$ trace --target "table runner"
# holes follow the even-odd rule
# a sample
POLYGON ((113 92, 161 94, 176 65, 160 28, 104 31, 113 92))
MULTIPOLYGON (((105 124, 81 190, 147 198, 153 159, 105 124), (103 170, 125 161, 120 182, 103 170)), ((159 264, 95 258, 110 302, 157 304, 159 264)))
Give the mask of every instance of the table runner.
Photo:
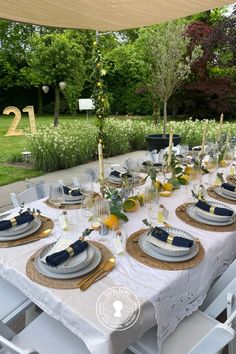
MULTIPOLYGON (((175 214, 175 208, 185 201, 184 186, 178 191, 168 198, 161 198, 161 203, 168 207, 170 214, 167 222, 175 227, 179 227, 200 240, 204 247, 206 254, 204 261, 194 268, 188 270, 171 272, 172 271, 152 269, 137 262, 128 255, 122 256, 117 256, 117 266, 108 276, 83 293, 79 290, 60 290, 43 287, 30 281, 25 274, 25 268, 27 261, 34 252, 43 246, 56 240, 61 232, 56 225, 51 236, 35 243, 20 246, 20 248, 2 249, 0 259, 0 275, 18 288, 51 316, 61 321, 84 341, 91 353, 118 354, 122 353, 132 340, 140 336, 147 330, 154 325, 156 320, 158 324, 158 340, 159 344, 174 330, 181 319, 195 311, 204 299, 210 283, 231 263, 236 256, 236 239, 234 233, 230 232, 219 234, 212 232, 196 229, 178 219, 175 214), (95 313, 96 300, 103 290, 117 285, 131 290, 138 296, 141 304, 141 316, 138 322, 127 331, 115 332, 104 327, 98 320, 95 313), (155 320, 153 316, 153 307, 154 309, 155 320)), ((128 214, 130 221, 123 227, 129 235, 143 227, 142 220, 145 216, 145 208, 140 208, 136 213, 128 214)), ((56 210, 50 208, 41 200, 30 205, 40 209, 43 214, 55 218, 56 210)), ((78 235, 87 225, 86 220, 80 216, 79 224, 72 227, 71 232, 78 235)), ((90 237, 95 240, 99 239, 98 232, 93 232, 90 237)), ((69 217, 72 211, 68 211, 69 217)))

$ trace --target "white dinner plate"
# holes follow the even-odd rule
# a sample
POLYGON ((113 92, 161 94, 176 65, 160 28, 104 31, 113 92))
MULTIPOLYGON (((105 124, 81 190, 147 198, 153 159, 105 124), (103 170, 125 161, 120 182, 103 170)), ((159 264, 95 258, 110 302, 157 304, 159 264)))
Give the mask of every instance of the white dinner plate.
POLYGON ((224 193, 223 188, 222 190, 221 186, 217 186, 215 189, 216 194, 218 194, 218 195, 227 199, 235 201, 235 197, 232 197, 224 193))
POLYGON ((35 218, 30 224, 30 228, 28 230, 24 231, 23 232, 16 235, 12 235, 10 236, 8 235, 4 236, 0 235, 0 241, 7 241, 20 239, 30 235, 37 231, 41 226, 41 220, 39 218, 35 217, 35 218))
POLYGON ((236 192, 230 191, 222 187, 221 188, 222 192, 226 195, 232 197, 235 201, 236 197, 236 192))
MULTIPOLYGON (((87 266, 82 269, 75 272, 67 273, 66 274, 62 273, 56 273, 53 271, 49 271, 43 262, 40 261, 40 255, 43 250, 36 256, 34 264, 37 271, 47 277, 57 279, 71 279, 83 276, 84 275, 89 273, 97 267, 101 261, 101 252, 96 246, 92 245, 90 246, 94 248, 94 256, 91 262, 87 266)), ((44 248, 51 246, 49 245, 44 248)))
POLYGON ((193 205, 189 205, 186 210, 187 214, 193 219, 204 224, 216 226, 225 226, 230 225, 235 222, 235 215, 233 215, 233 216, 230 220, 222 221, 209 220, 205 219, 198 214, 196 213, 196 209, 194 205, 192 204, 193 205))
POLYGON ((233 214, 232 216, 216 215, 201 209, 195 206, 195 210, 197 214, 203 218, 208 220, 222 222, 230 220, 232 220, 232 219, 234 215, 234 210, 228 206, 224 204, 217 202, 207 201, 207 205, 208 204, 214 207, 224 208, 229 210, 233 212, 233 214))
MULTIPOLYGON (((17 235, 21 233, 26 231, 32 227, 32 223, 34 220, 30 221, 32 222, 27 222, 23 224, 14 226, 6 230, 4 230, 0 231, 0 236, 12 236, 17 235)), ((14 216, 10 216, 3 220, 9 220, 15 216, 16 216, 14 213, 14 216)), ((1 221, 3 221, 2 219, 1 221)))
POLYGON ((80 201, 84 199, 85 197, 84 195, 74 196, 69 195, 65 194, 64 193, 64 197, 65 201, 80 201))
POLYGON ((57 267, 53 267, 44 262, 41 261, 41 259, 45 257, 45 256, 51 249, 55 244, 56 243, 52 243, 46 248, 45 248, 40 252, 40 261, 48 271, 55 273, 64 274, 75 272, 80 270, 86 267, 91 262, 93 258, 95 253, 94 248, 90 245, 84 251, 79 254, 72 257, 62 264, 58 265, 57 267))
MULTIPOLYGON (((155 243, 155 244, 149 241, 152 248, 162 254, 169 256, 174 256, 178 257, 179 256, 183 256, 191 252, 194 246, 194 242, 192 246, 193 247, 184 247, 176 246, 160 240, 154 238, 154 240, 152 239, 155 243)), ((193 240, 195 239, 188 233, 182 230, 175 228, 161 228, 173 236, 177 236, 188 239, 193 240)), ((147 239, 150 240, 151 233, 147 234, 147 239)))
POLYGON ((160 260, 171 262, 182 262, 191 259, 196 256, 199 250, 199 245, 195 242, 191 252, 185 255, 181 256, 168 256, 160 253, 152 247, 149 241, 148 240, 147 234, 145 234, 139 237, 139 239, 138 244, 139 242, 139 246, 143 251, 143 252, 152 257, 155 259, 160 260))

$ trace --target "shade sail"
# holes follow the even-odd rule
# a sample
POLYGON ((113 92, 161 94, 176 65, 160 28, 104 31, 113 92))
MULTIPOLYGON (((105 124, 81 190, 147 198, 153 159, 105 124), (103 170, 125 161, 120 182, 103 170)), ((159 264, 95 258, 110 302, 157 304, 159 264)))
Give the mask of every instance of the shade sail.
POLYGON ((225 5, 234 2, 231 0, 0 0, 0 18, 8 19, 21 22, 50 26, 68 28, 75 28, 113 31, 144 26, 179 18, 189 15, 225 5))

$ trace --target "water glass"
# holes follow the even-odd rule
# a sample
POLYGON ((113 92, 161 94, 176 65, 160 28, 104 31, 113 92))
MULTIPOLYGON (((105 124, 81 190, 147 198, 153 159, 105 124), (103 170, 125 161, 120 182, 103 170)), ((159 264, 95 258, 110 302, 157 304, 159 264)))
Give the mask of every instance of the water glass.
POLYGON ((58 218, 58 210, 60 206, 64 201, 64 194, 63 185, 59 183, 55 183, 57 184, 53 184, 50 186, 49 201, 56 206, 57 210, 57 220, 58 218))
POLYGON ((148 186, 145 188, 144 197, 144 205, 146 206, 147 210, 147 215, 149 223, 152 224, 157 222, 158 206, 158 190, 155 186, 151 185, 152 186, 148 186))

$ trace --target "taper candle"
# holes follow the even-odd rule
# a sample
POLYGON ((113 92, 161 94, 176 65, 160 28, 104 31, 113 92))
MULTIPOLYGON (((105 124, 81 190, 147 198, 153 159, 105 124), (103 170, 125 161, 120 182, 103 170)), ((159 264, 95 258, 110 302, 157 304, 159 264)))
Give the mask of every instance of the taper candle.
POLYGON ((221 140, 220 139, 221 134, 222 130, 224 116, 223 112, 220 117, 220 121, 218 130, 217 141, 221 140))
POLYGON ((98 150, 99 166, 99 177, 102 182, 104 178, 104 169, 103 152, 102 141, 100 138, 98 146, 98 150))
POLYGON ((169 135, 169 143, 168 156, 167 165, 169 166, 171 163, 172 150, 173 140, 173 130, 171 127, 169 135))
POLYGON ((200 155, 203 155, 204 154, 204 150, 206 138, 208 125, 208 120, 206 120, 205 123, 203 131, 202 142, 201 146, 200 155))

